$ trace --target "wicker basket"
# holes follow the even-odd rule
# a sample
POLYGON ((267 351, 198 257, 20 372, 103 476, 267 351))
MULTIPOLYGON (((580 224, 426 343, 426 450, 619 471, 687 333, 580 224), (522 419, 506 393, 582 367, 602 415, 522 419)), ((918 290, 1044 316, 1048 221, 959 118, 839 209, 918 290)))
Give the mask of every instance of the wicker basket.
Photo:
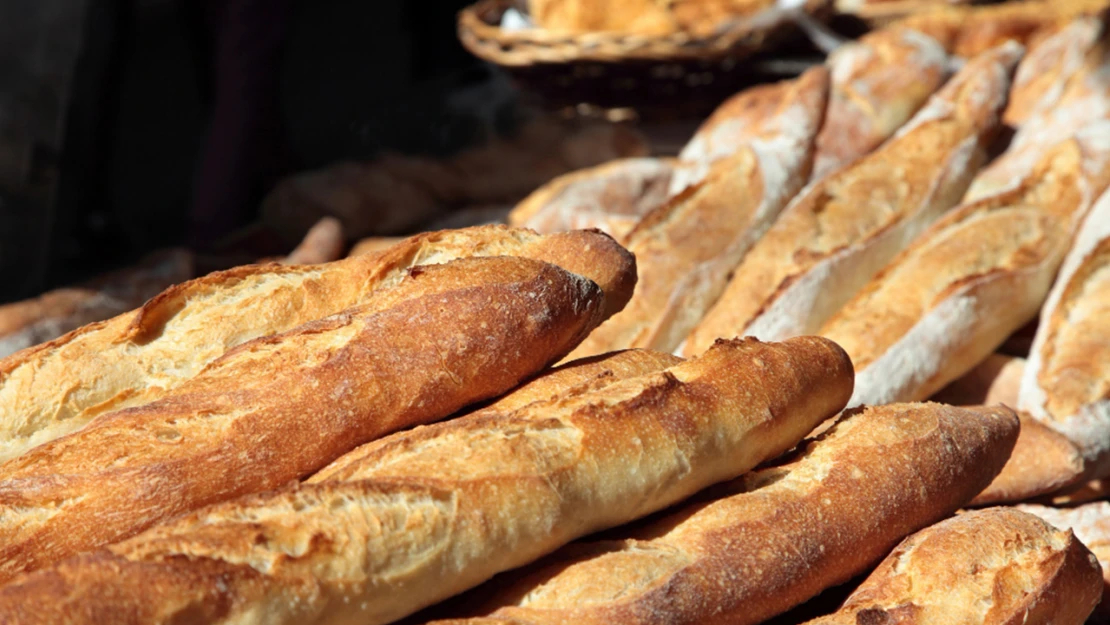
MULTIPOLYGON (((514 6, 513 0, 482 0, 460 12, 459 20, 459 38, 475 56, 502 66, 521 67, 539 64, 562 64, 582 62, 621 63, 632 61, 648 61, 659 62, 734 59, 743 58, 765 48, 771 39, 788 29, 789 22, 782 20, 741 19, 724 25, 713 35, 701 37, 681 32, 660 36, 648 36, 615 32, 559 33, 537 28, 505 32, 499 25, 506 10, 514 6)), ((807 0, 805 10, 815 16, 829 13, 831 2, 827 0, 807 0)))

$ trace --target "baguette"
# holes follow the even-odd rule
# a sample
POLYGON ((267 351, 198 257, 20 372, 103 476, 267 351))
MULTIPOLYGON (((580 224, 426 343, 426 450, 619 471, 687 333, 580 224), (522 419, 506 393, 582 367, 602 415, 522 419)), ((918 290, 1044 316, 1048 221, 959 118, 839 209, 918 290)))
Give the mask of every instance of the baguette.
POLYGON ((1069 531, 1059 531, 1034 515, 1009 508, 996 508, 966 513, 924 529, 904 540, 848 598, 837 613, 810 621, 805 625, 857 625, 861 623, 898 623, 908 625, 943 623, 947 625, 999 625, 1007 623, 1030 625, 1082 625, 1101 597, 1103 584, 1100 566, 1092 553, 1069 531))
POLYGON ((1018 404, 1019 387, 1026 360, 1022 358, 993 353, 963 376, 952 382, 931 397, 931 401, 960 406, 987 405, 1003 404, 1014 409, 1018 404))
POLYGON ((848 351, 859 374, 852 405, 923 400, 970 370, 1004 342, 1012 333, 1036 317, 1069 246, 1072 234, 1093 200, 1110 182, 1110 122, 1092 127, 1053 148, 1022 185, 992 197, 964 205, 941 219, 908 247, 821 329, 820 334, 840 343, 848 351))
POLYGON ((195 274, 195 259, 190 251, 182 249, 172 249, 156 253, 144 259, 137 266, 108 273, 77 286, 53 290, 35 298, 0 306, 0 359, 43 342, 54 340, 84 325, 102 321, 141 305, 146 301, 171 285, 191 279, 195 274))
POLYGON ((992 483, 971 502, 971 506, 984 506, 1023 501, 1078 484, 1084 478, 1084 465, 1081 453, 1071 441, 1052 429, 1043 425, 1023 412, 1018 412, 1021 427, 1018 439, 1008 462, 992 483))
POLYGON ((283 261, 286 264, 294 265, 321 264, 334 261, 343 258, 345 245, 342 225, 340 221, 332 217, 325 217, 316 223, 308 232, 302 241, 283 261))
MULTIPOLYGON (((1062 86, 1058 90, 1058 97, 1053 97, 1058 89, 1050 89, 1017 131, 1005 152, 979 172, 967 193, 966 202, 984 198, 1018 185, 1053 146, 1063 139, 1072 136, 1096 122, 1110 118, 1110 73, 1106 69, 1110 60, 1110 43, 1105 36, 1105 27, 1099 27, 1099 37, 1084 50, 1084 59, 1079 69, 1068 75, 1066 80, 1056 79, 1062 86)), ((1073 44, 1081 48, 1088 40, 1077 35, 1073 44)), ((1063 36, 1069 36, 1072 32, 1067 30, 1063 36)))
POLYGON ((714 482, 730 478, 792 447, 809 429, 841 408, 850 393, 851 367, 841 349, 823 339, 808 337, 777 345, 746 341, 722 342, 700 358, 669 369, 494 416, 467 417, 395 435, 355 450, 339 471, 326 472, 307 483, 222 504, 189 514, 98 553, 87 554, 23 577, 0 590, 0 620, 11 623, 161 623, 188 620, 211 623, 387 623, 478 583, 503 570, 520 566, 583 534, 627 522, 681 500, 714 482))
POLYGON ((442 418, 471 403, 499 395, 562 356, 600 321, 603 295, 595 283, 550 264, 523 258, 491 257, 415 268, 392 288, 382 289, 363 305, 284 333, 251 341, 233 349, 159 401, 100 416, 82 430, 40 446, 0 466, 0 580, 133 535, 161 519, 222 500, 275 487, 313 473, 352 448, 393 431, 442 418))
POLYGON ((86 326, 59 339, 0 359, 0 461, 11 459, 33 447, 80 429, 97 415, 154 401, 181 385, 229 349, 253 339, 282 332, 363 303, 378 290, 402 279, 413 266, 472 256, 515 255, 551 262, 594 281, 605 291, 605 316, 621 309, 630 296, 635 282, 634 258, 609 238, 598 233, 576 232, 543 237, 529 231, 495 226, 417 235, 379 255, 360 256, 318 267, 248 266, 217 273, 170 288, 136 310, 104 322, 86 326))
POLYGON ((811 180, 817 180, 874 150, 908 121, 949 76, 949 59, 943 47, 935 40, 914 30, 889 28, 869 33, 856 42, 838 48, 829 57, 831 84, 829 103, 824 124, 817 138, 815 160, 811 180))
POLYGON ((737 147, 735 155, 715 163, 708 178, 647 215, 627 237, 627 247, 636 256, 640 279, 627 308, 600 327, 573 354, 584 356, 630 347, 641 347, 672 352, 721 293, 731 271, 801 185, 812 164, 813 142, 821 124, 827 96, 828 73, 820 66, 795 79, 744 93, 735 104, 766 113, 757 128, 748 128, 749 143, 737 147))
POLYGON ((404 237, 368 237, 360 240, 354 245, 348 254, 348 257, 358 256, 373 253, 379 253, 387 250, 404 241, 404 237))
POLYGON ((1014 43, 982 55, 960 70, 892 140, 858 162, 813 184, 789 205, 775 224, 742 261, 721 298, 686 340, 685 355, 697 353, 719 336, 752 335, 767 340, 814 333, 906 244, 960 199, 992 138, 1008 89, 1010 71, 1022 52, 1014 43))
POLYGON ((1017 422, 1009 409, 962 409, 933 404, 887 406, 854 411, 786 464, 754 472, 647 525, 626 532, 627 539, 583 543, 564 550, 522 574, 514 573, 495 580, 497 591, 473 610, 495 622, 597 624, 682 623, 746 625, 759 623, 861 573, 885 556, 904 536, 948 516, 967 501, 1001 468, 1017 434, 1017 422))
POLYGON ((510 225, 532 228, 541 233, 549 233, 576 229, 597 228, 622 241, 640 218, 666 201, 674 163, 671 159, 633 158, 620 160, 560 176, 537 190, 515 207, 509 215, 510 225))
POLYGON ((1104 501, 1069 509, 1059 509, 1036 505, 1018 505, 1017 509, 1036 515, 1052 525, 1063 530, 1072 530, 1077 538, 1096 556, 1101 566, 1103 579, 1101 601, 1088 623, 1099 624, 1110 623, 1110 503, 1104 501))
POLYGON ((1058 277, 1042 313, 1042 318, 1022 380, 1019 407, 1043 424, 1065 436, 1081 450, 1089 479, 1110 478, 1110 375, 1107 368, 1110 361, 1110 193, 1103 193, 1084 223, 1058 277))

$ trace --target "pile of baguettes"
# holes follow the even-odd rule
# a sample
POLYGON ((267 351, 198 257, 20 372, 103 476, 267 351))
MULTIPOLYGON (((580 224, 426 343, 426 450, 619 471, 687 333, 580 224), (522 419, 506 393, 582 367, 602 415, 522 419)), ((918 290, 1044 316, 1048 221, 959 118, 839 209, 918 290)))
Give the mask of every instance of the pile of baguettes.
POLYGON ((547 232, 493 225, 418 235, 381 251, 316 266, 255 264, 172 286, 138 309, 0 359, 0 623, 501 623, 794 623, 1083 623, 1101 602, 1110 558, 1110 503, 1078 504, 1100 496, 1110 465, 1110 121, 1110 48, 1095 17, 1020 32, 992 29, 1029 47, 972 37, 973 18, 941 26, 901 24, 868 36, 795 81, 752 89, 721 107, 676 161, 625 161, 558 180, 517 209, 516 218, 547 232), (991 355, 1039 314, 1027 360, 991 355), (1004 153, 983 167, 1005 124, 1018 128, 1004 153), (822 610, 819 594, 849 582, 845 597, 822 610))

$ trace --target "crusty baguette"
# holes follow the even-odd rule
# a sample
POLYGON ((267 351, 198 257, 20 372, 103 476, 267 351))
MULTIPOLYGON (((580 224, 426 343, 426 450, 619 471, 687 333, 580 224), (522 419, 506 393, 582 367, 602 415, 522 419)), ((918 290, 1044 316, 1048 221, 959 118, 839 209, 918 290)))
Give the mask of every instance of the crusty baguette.
POLYGON ((371 253, 379 253, 388 250, 406 239, 402 237, 369 237, 360 240, 354 245, 347 256, 358 256, 371 253))
POLYGON ((964 205, 942 218, 906 249, 822 328, 820 334, 842 344, 851 356, 858 373, 852 405, 923 400, 967 372, 1002 344, 1012 333, 1036 317, 1069 246, 1073 233, 1094 199, 1110 182, 1110 121, 1087 129, 1077 137, 1061 142, 1019 186, 992 197, 964 205))
POLYGON ((1072 530, 1077 538, 1096 556, 1101 566, 1104 583, 1102 591, 1102 600, 1088 622, 1094 624, 1110 623, 1110 503, 1103 501, 1069 509, 1060 509, 1036 505, 1018 505, 1018 509, 1038 516, 1057 528, 1064 530, 1072 530))
MULTIPOLYGON (((1065 78, 1057 77, 1052 82, 1062 86, 1050 86, 1031 113, 1025 119, 1004 153, 979 172, 967 193, 966 200, 980 199, 1018 185, 1053 146, 1098 121, 1110 118, 1110 45, 1103 27, 1096 43, 1076 34, 1073 43, 1080 48, 1087 44, 1085 49, 1075 51, 1084 53, 1083 63, 1065 78)), ((1072 67, 1067 64, 1061 64, 1061 72, 1072 67)), ((1073 34, 1069 29, 1062 36, 1073 34)))
POLYGON ((668 196, 668 188, 675 162, 670 159, 644 158, 633 158, 619 160, 560 176, 537 190, 520 203, 510 212, 508 220, 510 225, 532 228, 542 234, 577 229, 597 228, 619 240, 623 239, 644 215, 663 204, 668 196))
POLYGON ((1110 478, 1110 315, 1110 193, 1104 193, 1088 216, 1079 232, 1048 298, 1023 378, 1019 402, 1020 408, 1045 425, 1054 429, 1072 441, 1082 451, 1089 478, 1110 478))
POLYGON ((56 339, 84 325, 105 320, 137 307, 172 285, 189 280, 195 276, 195 260, 192 253, 183 249, 171 249, 155 253, 144 259, 137 266, 104 274, 75 287, 57 289, 31 299, 0 306, 0 359, 35 345, 56 339))
MULTIPOLYGON (((401 433, 351 452, 356 460, 307 483, 214 506, 179 518, 99 553, 88 554, 21 578, 0 591, 0 620, 10 623, 159 623, 189 621, 212 623, 386 623, 481 582, 496 573, 526 563, 585 533, 624 523, 674 503, 715 482, 732 477, 792 447, 811 427, 840 409, 850 393, 851 366, 840 348, 814 336, 777 345, 746 341, 722 342, 702 357, 659 372, 529 406, 509 414, 462 418, 401 433)), ((977 443, 953 442, 960 450, 977 443)))
POLYGON ((463 609, 496 619, 533 625, 563 623, 590 624, 755 624, 810 599, 824 589, 849 580, 880 560, 906 535, 948 516, 971 498, 1003 464, 1017 433, 1017 422, 1009 409, 963 409, 935 404, 872 407, 849 414, 789 462, 746 475, 649 524, 629 530, 627 539, 578 544, 563 550, 522 574, 517 571, 493 580, 491 595, 463 609))
MULTIPOLYGON (((670 183, 670 196, 676 196, 686 189, 703 181, 709 174, 714 163, 732 157, 755 141, 766 142, 774 139, 773 133, 780 130, 791 133, 791 123, 810 124, 814 114, 807 109, 818 94, 816 87, 823 87, 826 92, 820 96, 822 110, 827 100, 828 78, 823 72, 810 70, 809 74, 810 96, 796 95, 795 110, 784 117, 784 98, 788 97, 784 83, 753 86, 733 96, 718 107, 701 125, 680 153, 670 183)), ((820 126, 824 113, 823 109, 816 123, 820 126)), ((804 180, 812 163, 807 163, 804 180)), ((788 184, 795 184, 794 180, 787 178, 788 184)))
POLYGON ((939 42, 917 31, 900 28, 887 28, 869 34, 834 51, 828 59, 831 75, 830 99, 824 124, 817 138, 816 155, 811 179, 816 180, 869 153, 890 137, 917 112, 949 76, 949 57, 939 42))
POLYGON ((514 257, 471 258, 414 269, 392 288, 382 289, 360 306, 284 333, 251 341, 233 349, 159 401, 100 416, 83 429, 40 446, 0 466, 0 580, 132 535, 161 519, 219 501, 270 488, 309 475, 356 446, 402 428, 443 418, 475 401, 499 395, 567 353, 602 318, 603 294, 595 283, 547 263, 514 257))
POLYGON ((744 93, 736 104, 748 103, 750 109, 765 112, 757 127, 747 129, 748 143, 735 147, 735 155, 714 163, 707 178, 644 217, 626 239, 627 247, 635 255, 640 278, 627 308, 599 328, 574 353, 582 357, 628 347, 642 347, 672 352, 719 296, 733 270, 750 247, 763 234, 806 177, 812 164, 813 142, 822 122, 827 97, 828 73, 822 66, 808 71, 799 78, 744 93))
POLYGON ((898 623, 904 625, 944 624, 949 625, 1082 625, 1100 599, 1103 585, 1101 569, 1094 555, 1069 531, 1059 531, 1034 515, 1007 507, 965 513, 922 530, 903 541, 847 599, 836 613, 810 621, 805 625, 858 625, 862 623, 898 623))
POLYGON ((993 353, 971 370, 936 393, 930 399, 937 402, 960 406, 987 405, 1003 404, 1012 408, 1017 408, 1020 383, 1026 361, 1022 358, 993 353))
POLYGON ((777 222, 750 251, 735 272, 724 294, 687 339, 685 354, 697 353, 719 336, 752 335, 767 340, 814 333, 900 250, 959 199, 993 136, 1009 88, 1009 72, 1020 56, 1021 48, 1012 43, 974 59, 952 78, 896 136, 871 154, 812 185, 785 209, 777 222))
POLYGON ((969 505, 984 506, 1023 501, 1078 484, 1084 478, 1084 465, 1082 455, 1073 443, 1057 432, 1043 425, 1023 412, 1018 412, 1021 428, 1018 439, 1010 458, 1001 472, 969 505))
POLYGON ((332 217, 324 217, 308 231, 302 242, 282 261, 286 264, 294 265, 321 264, 334 261, 343 258, 345 246, 342 224, 339 220, 332 217))
POLYGON ((104 322, 86 326, 59 339, 0 359, 0 461, 12 458, 35 446, 79 429, 99 414, 151 402, 182 384, 228 350, 247 341, 285 331, 360 304, 379 289, 399 281, 414 265, 440 263, 456 258, 474 256, 513 255, 551 262, 594 281, 605 291, 605 316, 621 309, 630 296, 635 282, 634 259, 611 239, 599 233, 577 232, 547 236, 505 227, 482 227, 418 235, 376 256, 362 256, 311 268, 272 265, 240 267, 174 286, 137 309, 104 322))

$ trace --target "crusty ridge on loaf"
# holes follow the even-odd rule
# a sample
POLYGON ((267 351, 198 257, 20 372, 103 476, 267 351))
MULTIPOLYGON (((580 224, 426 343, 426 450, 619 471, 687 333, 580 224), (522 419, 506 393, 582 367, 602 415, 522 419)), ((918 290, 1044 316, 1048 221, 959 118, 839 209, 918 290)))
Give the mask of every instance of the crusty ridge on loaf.
POLYGON ((1009 409, 962 409, 936 404, 882 406, 849 413, 819 439, 807 443, 798 455, 779 465, 753 472, 721 488, 710 489, 694 501, 653 522, 630 530, 626 539, 574 544, 521 573, 515 572, 494 580, 499 586, 484 604, 469 607, 479 614, 532 625, 570 623, 586 625, 655 623, 752 625, 761 622, 867 570, 906 535, 943 518, 967 502, 1001 467, 1017 435, 1017 421, 1009 409))
POLYGON ((0 466, 0 579, 130 536, 163 518, 229 498, 274 487, 312 473, 355 446, 402 428, 442 418, 471 403, 501 394, 565 354, 600 321, 603 295, 595 283, 550 264, 523 258, 491 257, 456 260, 442 265, 415 267, 393 287, 381 289, 361 306, 278 335, 257 339, 234 348, 160 401, 103 415, 84 429, 38 447, 0 466))
POLYGON ((352 452, 354 459, 322 479, 201 509, 96 554, 88 554, 26 576, 0 590, 0 620, 11 622, 155 623, 190 618, 212 623, 388 622, 483 581, 496 573, 526 563, 585 533, 629 521, 678 501, 716 481, 730 478, 793 446, 814 425, 839 410, 850 394, 851 370, 845 354, 831 342, 809 336, 778 345, 747 341, 722 342, 702 357, 661 371, 531 405, 509 414, 466 417, 393 435, 352 452))
POLYGON ((828 87, 828 71, 819 66, 796 79, 742 93, 738 100, 766 113, 764 118, 748 129, 746 143, 734 147, 735 154, 713 164, 707 177, 643 218, 627 238, 628 249, 636 256, 640 279, 627 307, 599 328, 573 354, 580 357, 630 347, 643 347, 672 352, 718 297, 728 280, 728 275, 755 241, 764 233, 807 176, 812 163, 813 142, 823 119, 828 87))
POLYGON ((895 622, 907 625, 964 624, 1082 625, 1097 603, 1103 591, 1100 567, 1092 554, 1071 532, 1059 531, 1033 515, 1006 507, 965 513, 918 532, 901 543, 849 597, 837 613, 810 621, 805 625, 851 625, 895 622))
POLYGON ((718 336, 752 335, 767 340, 814 333, 900 250, 961 197, 994 134, 1009 84, 1009 73, 1022 52, 1017 45, 1006 45, 974 59, 952 78, 892 139, 871 154, 811 185, 787 207, 777 221, 738 266, 722 296, 687 338, 685 354, 697 353, 718 336))
POLYGON ((606 292, 606 317, 625 306, 635 283, 635 260, 606 235, 582 231, 543 237, 527 230, 491 226, 423 234, 410 238, 379 255, 355 257, 314 267, 246 266, 212 274, 168 289, 137 310, 77 330, 57 340, 17 353, 0 362, 0 460, 12 458, 32 447, 81 428, 96 415, 153 401, 185 382, 226 351, 249 340, 282 332, 362 303, 375 292, 402 279, 411 266, 446 262, 455 258, 502 255, 528 257, 550 262, 595 281, 606 292))

